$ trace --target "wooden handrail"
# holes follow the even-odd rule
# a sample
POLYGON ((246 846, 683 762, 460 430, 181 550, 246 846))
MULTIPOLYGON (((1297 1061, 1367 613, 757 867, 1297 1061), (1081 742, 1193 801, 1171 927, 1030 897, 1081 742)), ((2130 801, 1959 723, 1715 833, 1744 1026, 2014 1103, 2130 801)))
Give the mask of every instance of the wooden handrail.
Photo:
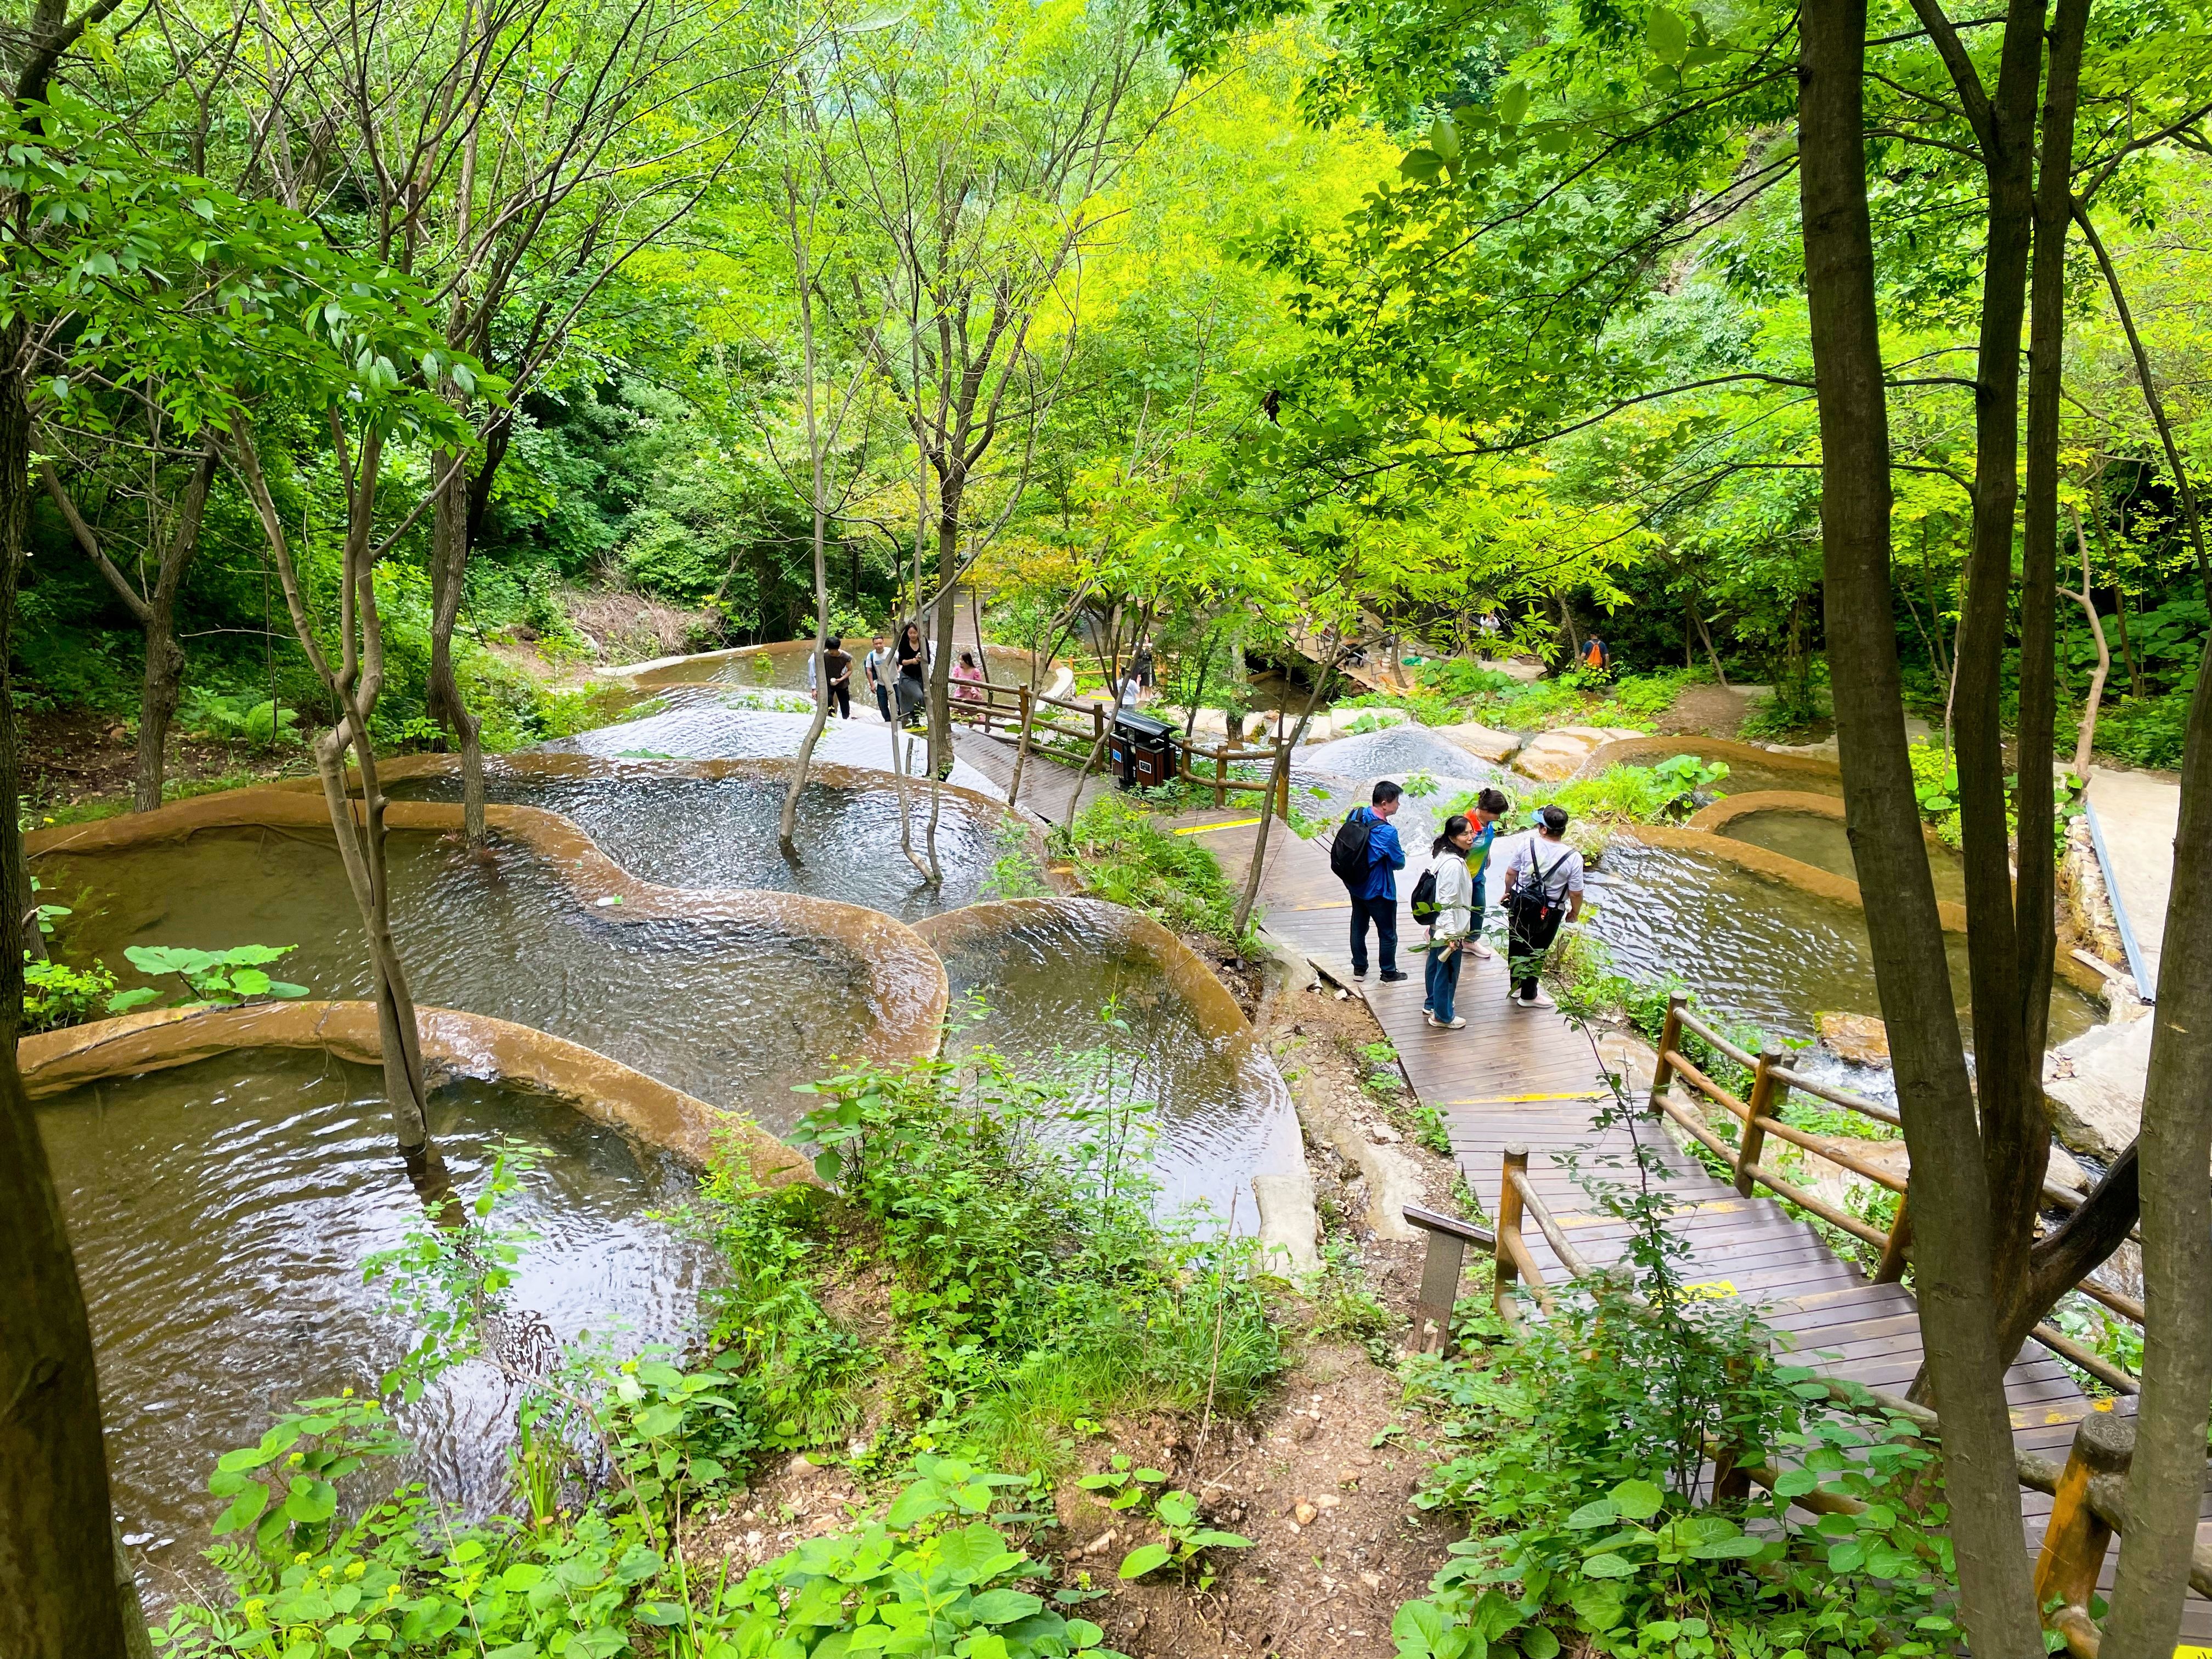
POLYGON ((1534 1218, 1539 1229, 1571 1277, 1577 1279, 1591 1275, 1592 1270, 1586 1260, 1576 1250, 1530 1182, 1524 1166, 1506 1170, 1504 1177, 1513 1184, 1521 1196, 1522 1211, 1534 1218))
MULTIPOLYGON (((1762 1184, 1799 1207, 1881 1251, 1875 1282, 1896 1282, 1908 1266, 1913 1224, 1909 1201, 1909 1181, 1856 1155, 1837 1137, 1820 1136, 1781 1120, 1780 1102, 1792 1088, 1893 1127, 1902 1127, 1899 1115, 1877 1103, 1789 1069, 1771 1049, 1753 1055, 1728 1042, 1676 997, 1671 998, 1662 1031, 1649 1099, 1650 1108, 1678 1125, 1731 1172, 1736 1192, 1748 1197, 1762 1184), (1899 1196, 1899 1210, 1886 1233, 1792 1182, 1762 1162, 1765 1139, 1771 1134, 1899 1196), (1753 1085, 1748 1103, 1717 1082, 1681 1051, 1684 1032, 1694 1035, 1753 1070, 1753 1085), (1730 1148, 1693 1113, 1670 1098, 1672 1081, 1678 1077, 1697 1094, 1728 1110, 1741 1125, 1738 1145, 1730 1148)), ((2135 1377, 2045 1324, 2037 1326, 2033 1337, 2061 1358, 2120 1393, 2139 1392, 2135 1377)), ((2141 1302, 2083 1279, 2075 1289, 2139 1326, 2144 1322, 2141 1302)), ((2074 1207, 2081 1199, 2046 1181, 2046 1193, 2074 1207)))

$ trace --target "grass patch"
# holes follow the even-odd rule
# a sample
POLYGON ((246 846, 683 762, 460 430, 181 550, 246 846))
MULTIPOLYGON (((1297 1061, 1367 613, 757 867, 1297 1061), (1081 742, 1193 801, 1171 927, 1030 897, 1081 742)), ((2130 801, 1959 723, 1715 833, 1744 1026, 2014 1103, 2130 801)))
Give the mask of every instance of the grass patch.
POLYGON ((1049 843, 1052 852, 1070 860, 1079 886, 1085 893, 1125 905, 1169 925, 1213 936, 1242 951, 1248 944, 1233 926, 1237 895, 1212 853, 1189 837, 1179 837, 1161 828, 1151 811, 1116 793, 1097 797, 1071 822, 1053 830, 1049 843))

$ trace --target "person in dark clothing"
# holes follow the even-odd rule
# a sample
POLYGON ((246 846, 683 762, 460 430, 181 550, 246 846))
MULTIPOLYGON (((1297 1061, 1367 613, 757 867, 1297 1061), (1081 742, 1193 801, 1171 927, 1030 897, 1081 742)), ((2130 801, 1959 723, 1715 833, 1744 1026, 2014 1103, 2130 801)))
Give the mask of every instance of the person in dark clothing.
POLYGON ((1368 969, 1367 932, 1371 922, 1376 936, 1381 981, 1387 982, 1402 981, 1409 976, 1396 966, 1397 908, 1395 874, 1407 861, 1396 832, 1389 821, 1398 811, 1402 793, 1399 784, 1385 780, 1374 785, 1370 807, 1356 808, 1352 817, 1372 819, 1368 842, 1368 871, 1364 883, 1346 884, 1353 903, 1349 940, 1354 977, 1364 979, 1368 969))
POLYGON ((901 634, 896 647, 897 673, 896 693, 900 724, 912 726, 926 704, 925 677, 929 655, 916 624, 909 622, 901 634))
POLYGON ((840 635, 828 637, 821 661, 830 698, 836 705, 841 718, 850 719, 850 698, 853 658, 843 649, 840 635))

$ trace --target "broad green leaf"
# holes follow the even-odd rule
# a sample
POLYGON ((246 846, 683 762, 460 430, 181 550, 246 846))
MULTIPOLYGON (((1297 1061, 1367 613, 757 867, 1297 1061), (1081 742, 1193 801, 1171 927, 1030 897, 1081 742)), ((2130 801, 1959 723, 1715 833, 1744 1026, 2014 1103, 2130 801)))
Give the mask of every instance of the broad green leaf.
POLYGON ((1620 1517, 1620 1511, 1617 1501, 1611 1498, 1595 1500, 1580 1507, 1569 1516, 1565 1523, 1568 1527, 1577 1529, 1587 1529, 1613 1525, 1620 1517))
POLYGON ((967 1609, 970 1617, 979 1623, 988 1625, 1003 1625, 1030 1617, 1042 1611, 1044 1604, 1040 1597, 1024 1592, 1002 1588, 988 1591, 973 1598, 967 1609))
POLYGON ((1560 1650, 1561 1645, 1556 1635, 1545 1626, 1538 1626, 1528 1630, 1519 1637, 1518 1643, 1525 1659, 1554 1659, 1560 1650))
POLYGON ((1659 1486, 1649 1480, 1632 1480, 1621 1483, 1613 1489, 1611 1496, 1622 1516, 1637 1521, 1647 1520, 1658 1512, 1664 1504, 1664 1493, 1659 1486))
POLYGON ((1647 21, 1647 41, 1654 56, 1663 63, 1672 65, 1680 64, 1688 46, 1688 31, 1684 21, 1676 14, 1662 7, 1654 7, 1650 12, 1647 21))
POLYGON ((1461 152, 1461 142, 1452 113, 1445 111, 1438 114, 1432 123, 1429 136, 1429 148, 1447 162, 1457 160, 1461 152))
POLYGON ((336 1511, 336 1493, 334 1486, 326 1480, 295 1477, 284 1505, 284 1515, 295 1523, 318 1523, 330 1520, 336 1511))
POLYGON ((1532 100, 1532 90, 1525 82, 1515 81, 1507 83, 1498 93, 1495 105, 1498 121, 1508 126, 1517 125, 1526 115, 1532 100))
POLYGON ((1733 1537, 1719 1539, 1693 1546, 1686 1552, 1692 1559, 1705 1560, 1747 1559, 1759 1554, 1765 1546, 1759 1540, 1740 1534, 1733 1537))
POLYGON ((137 988, 113 994, 106 1002, 106 1010, 110 1015, 119 1014, 157 1000, 161 993, 155 988, 137 988))
POLYGON ((1585 1577, 1596 1579, 1622 1579, 1632 1577, 1640 1570, 1636 1564, 1618 1554, 1602 1553, 1586 1559, 1582 1565, 1582 1571, 1585 1577))
POLYGON ((1119 1571, 1119 1577, 1125 1581, 1136 1579, 1167 1564, 1171 1558, 1170 1550, 1163 1544, 1154 1543, 1142 1546, 1131 1552, 1124 1558, 1119 1571))

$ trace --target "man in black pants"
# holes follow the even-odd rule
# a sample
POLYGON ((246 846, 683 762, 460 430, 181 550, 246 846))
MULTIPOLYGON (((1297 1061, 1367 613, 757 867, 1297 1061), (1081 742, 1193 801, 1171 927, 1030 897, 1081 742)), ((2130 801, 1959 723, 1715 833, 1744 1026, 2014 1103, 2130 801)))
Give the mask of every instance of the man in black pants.
POLYGON ((854 659, 843 649, 841 636, 832 635, 827 639, 821 665, 826 672, 830 700, 836 705, 841 719, 850 719, 850 683, 854 659))
POLYGON ((1367 871, 1364 883, 1346 884, 1352 902, 1350 942, 1354 978, 1364 979, 1368 965, 1366 935, 1370 921, 1376 933, 1382 982, 1403 981, 1408 976, 1396 966, 1397 916, 1395 872, 1405 866, 1406 859, 1395 828, 1389 822, 1399 808, 1402 791, 1398 784, 1384 780, 1373 786, 1371 807, 1357 809, 1352 816, 1355 821, 1364 815, 1370 822, 1367 846, 1367 871))

